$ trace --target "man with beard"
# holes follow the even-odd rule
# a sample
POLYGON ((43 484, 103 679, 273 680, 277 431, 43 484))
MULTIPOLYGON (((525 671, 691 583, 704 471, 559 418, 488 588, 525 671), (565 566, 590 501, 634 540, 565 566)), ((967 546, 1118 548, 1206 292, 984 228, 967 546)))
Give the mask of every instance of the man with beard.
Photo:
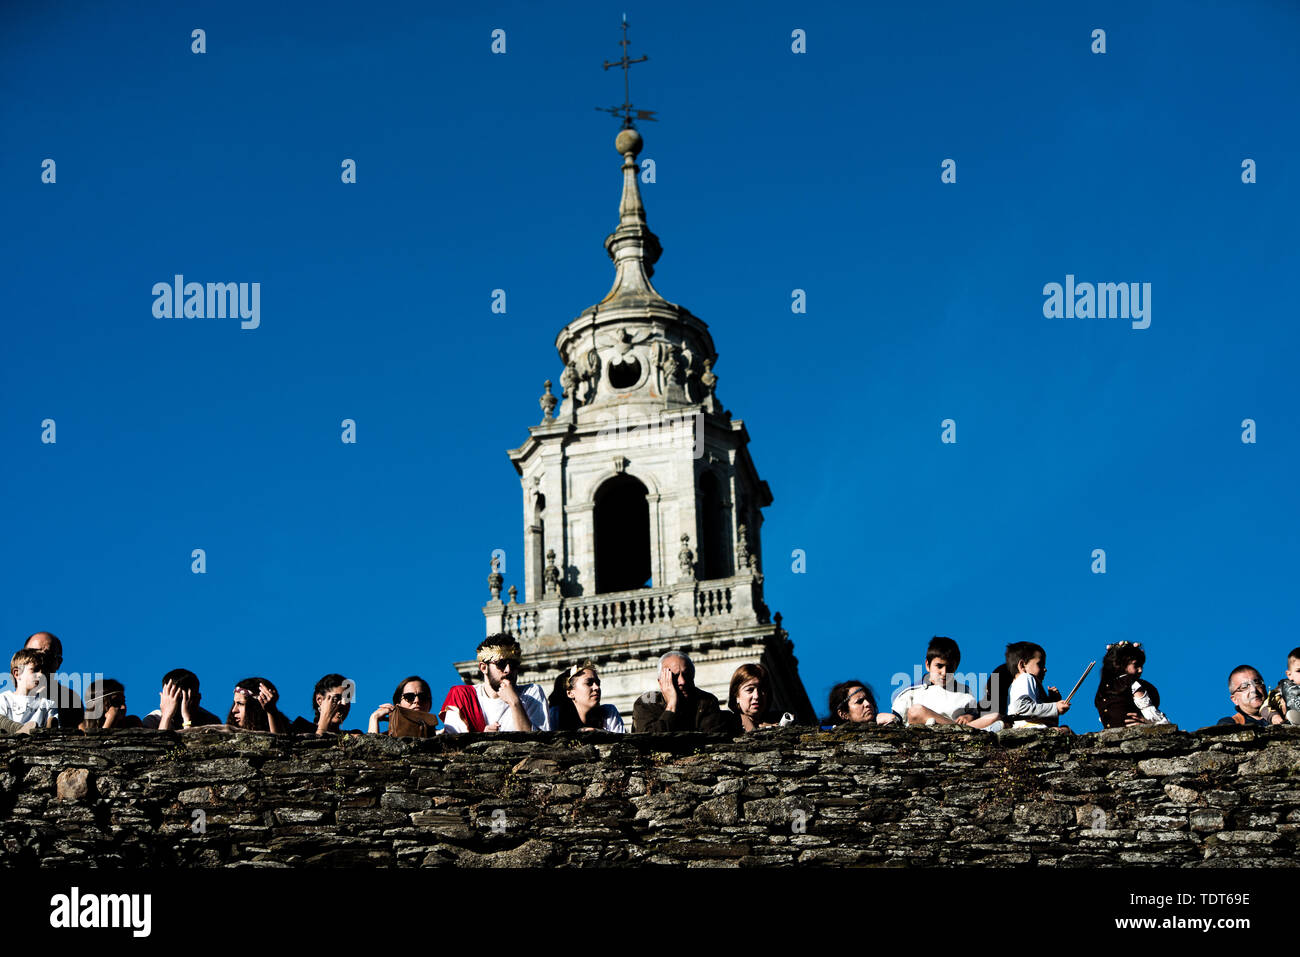
POLYGON ((1217 723, 1221 725, 1239 724, 1248 726, 1265 727, 1271 724, 1282 724, 1285 720, 1282 715, 1270 709, 1266 703, 1267 688, 1259 672, 1251 666, 1243 665, 1234 669, 1229 676, 1230 699, 1235 705, 1234 714, 1220 719, 1217 723))
POLYGON ((440 712, 447 733, 464 733, 470 731, 551 731, 546 696, 539 684, 517 684, 521 666, 521 649, 514 639, 503 633, 486 638, 477 648, 477 661, 485 682, 477 685, 464 684, 450 688, 440 712))

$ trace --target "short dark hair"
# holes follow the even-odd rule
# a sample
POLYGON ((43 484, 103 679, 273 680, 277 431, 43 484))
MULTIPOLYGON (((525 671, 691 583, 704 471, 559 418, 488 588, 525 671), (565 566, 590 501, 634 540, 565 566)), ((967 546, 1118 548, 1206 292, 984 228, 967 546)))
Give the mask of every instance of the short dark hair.
POLYGON ((872 706, 874 712, 879 713, 874 694, 869 685, 862 681, 854 679, 837 684, 830 689, 828 704, 830 712, 827 723, 833 725, 844 721, 840 716, 840 712, 846 710, 850 691, 856 687, 861 687, 872 706))
POLYGON ((430 711, 432 708, 432 693, 431 688, 425 680, 415 674, 400 681, 393 692, 392 702, 395 706, 400 702, 404 687, 411 682, 419 682, 423 687, 426 694, 428 695, 430 703, 430 711))
POLYGON ((1293 659, 1300 659, 1300 646, 1291 650, 1288 654, 1288 662, 1293 659))
POLYGON ((488 637, 479 643, 476 649, 476 654, 487 648, 492 647, 515 645, 519 644, 516 638, 508 634, 502 633, 498 633, 488 637))
POLYGON ((163 676, 161 684, 164 688, 169 681, 175 684, 182 690, 196 692, 200 690, 198 677, 191 671, 181 668, 170 671, 163 676))
POLYGON ((949 637, 943 636, 934 636, 930 641, 926 654, 926 663, 927 667, 934 658, 940 657, 945 660, 950 670, 955 670, 960 664, 961 654, 957 643, 949 637))
POLYGON ((749 681, 757 679, 761 690, 770 699, 771 690, 767 670, 759 663, 747 663, 739 666, 734 673, 729 686, 728 707, 733 711, 737 709, 736 699, 740 688, 749 681))
POLYGON ((1256 667, 1246 664, 1242 664, 1233 669, 1230 673, 1228 678, 1228 682, 1230 689, 1233 682, 1233 678, 1237 675, 1248 671, 1253 672, 1262 679, 1262 675, 1256 667))
POLYGON ((1042 646, 1032 642, 1018 642, 1007 646, 1006 662, 1008 673, 1014 678, 1018 671, 1019 664, 1029 662, 1038 657, 1046 658, 1046 653, 1042 646))

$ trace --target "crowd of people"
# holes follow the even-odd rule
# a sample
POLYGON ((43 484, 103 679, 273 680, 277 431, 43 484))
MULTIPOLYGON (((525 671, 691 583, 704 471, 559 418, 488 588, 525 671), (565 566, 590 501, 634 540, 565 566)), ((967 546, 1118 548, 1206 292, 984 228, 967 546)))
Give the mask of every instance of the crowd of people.
MULTIPOLYGON (((325 674, 314 686, 311 717, 288 718, 279 708, 280 693, 269 679, 255 676, 238 680, 225 718, 202 707, 199 677, 184 668, 163 675, 158 707, 141 718, 128 714, 124 685, 111 678, 96 679, 85 688, 85 698, 61 679, 62 642, 50 632, 37 632, 11 657, 11 688, 0 693, 0 731, 23 733, 38 727, 78 728, 84 731, 135 728, 170 730, 210 726, 285 734, 362 733, 345 728, 353 702, 355 685, 340 673, 325 674)), ((400 681, 388 701, 371 712, 366 733, 416 737, 504 731, 627 731, 619 709, 601 702, 601 679, 593 661, 579 661, 555 677, 549 695, 540 684, 520 682, 523 652, 515 638, 502 634, 487 638, 476 648, 481 683, 453 685, 435 713, 431 685, 415 674, 400 681)), ((990 674, 981 698, 955 678, 962 657, 956 641, 936 635, 928 645, 921 680, 894 693, 889 711, 881 713, 870 685, 857 679, 840 682, 830 690, 825 726, 859 723, 924 725, 957 724, 976 730, 1056 726, 1073 704, 1045 682, 1047 651, 1031 641, 1008 644, 1003 662, 990 674)), ((741 734, 796 722, 793 716, 772 711, 773 694, 769 674, 760 663, 741 664, 731 678, 726 706, 695 684, 695 665, 684 651, 668 651, 659 661, 657 688, 645 692, 633 703, 632 732, 694 731, 741 734)), ((1157 688, 1142 676, 1147 658, 1140 643, 1122 641, 1107 646, 1094 703, 1103 728, 1166 723, 1157 688)), ((1271 692, 1256 668, 1244 664, 1231 670, 1227 684, 1234 711, 1218 723, 1254 726, 1300 722, 1300 647, 1289 653, 1285 675, 1271 692)))

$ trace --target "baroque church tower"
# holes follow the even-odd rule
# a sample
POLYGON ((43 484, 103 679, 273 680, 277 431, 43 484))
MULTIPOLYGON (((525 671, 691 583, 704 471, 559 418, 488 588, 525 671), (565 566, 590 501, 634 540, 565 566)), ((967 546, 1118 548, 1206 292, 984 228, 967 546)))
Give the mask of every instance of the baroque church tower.
MULTIPOLYGON (((586 658, 598 665, 604 702, 616 706, 630 724, 633 701, 643 692, 657 688, 658 657, 670 650, 686 651, 696 664, 696 684, 726 703, 731 675, 740 663, 760 661, 772 677, 773 708, 811 721, 815 716, 798 674, 792 643, 765 601, 761 527, 772 494, 750 458, 746 425, 725 410, 717 395, 716 352, 708 326, 686 309, 663 298, 651 282, 662 245, 648 226, 638 182, 642 136, 628 123, 614 143, 623 160, 619 225, 604 241, 617 273, 609 293, 562 328, 555 342, 563 369, 557 398, 548 379, 541 400, 543 415, 522 445, 508 453, 522 481, 525 601, 512 584, 502 601, 503 578, 494 559, 489 580, 491 599, 483 608, 487 635, 503 632, 516 636, 523 649, 526 680, 540 682, 549 694, 557 673, 586 658)), ((481 678, 473 660, 455 664, 467 681, 481 678)))

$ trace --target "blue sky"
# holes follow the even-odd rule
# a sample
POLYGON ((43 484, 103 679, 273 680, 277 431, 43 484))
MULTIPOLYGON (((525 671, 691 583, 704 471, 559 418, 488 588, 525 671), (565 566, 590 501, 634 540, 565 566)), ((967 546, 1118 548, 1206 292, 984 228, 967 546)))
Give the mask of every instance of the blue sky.
MULTIPOLYGON (((895 672, 910 672, 935 632, 959 640, 963 672, 990 672, 1013 639, 1047 646, 1050 682, 1067 686, 1109 640, 1143 640, 1168 715, 1192 728, 1228 713, 1227 670, 1250 661, 1273 683, 1299 640, 1294 282, 1297 271, 1297 8, 1283 3, 896 5, 605 3, 479 5, 318 3, 297 10, 251 3, 17 4, 0 12, 0 288, 6 304, 0 364, 0 621, 13 649, 38 628, 64 638, 67 668, 120 677, 136 713, 154 708, 160 674, 180 665, 200 673, 208 706, 224 711, 233 682, 251 673, 272 677, 290 714, 309 709, 311 684, 329 670, 356 678, 362 717, 412 671, 443 687, 480 638, 490 551, 523 546, 519 482, 505 454, 537 420, 542 380, 559 376, 555 332, 608 290, 613 270, 600 244, 618 220, 617 120, 592 110, 622 101, 621 75, 599 65, 618 56, 620 13, 632 22, 633 99, 662 118, 642 126, 657 182, 642 186, 651 226, 663 241, 657 288, 708 322, 718 348, 718 397, 750 429, 753 459, 776 495, 763 526, 768 603, 784 614, 814 704, 842 677, 866 678, 885 697, 895 672), (179 273, 194 281, 260 281, 261 323, 153 318, 151 287, 179 273), (1152 283, 1151 324, 1043 317, 1043 286, 1070 274, 1080 281, 1152 283), (206 549, 207 574, 191 574, 191 549, 206 549), (357 184, 340 183, 342 159, 357 160, 357 184), (357 421, 357 444, 339 442, 342 419, 357 421), (494 288, 507 290, 507 314, 490 312, 494 288), (957 443, 939 442, 943 419, 957 421, 957 443), (191 54, 192 29, 206 30, 207 53, 191 54), (807 314, 790 312, 794 288, 807 291, 807 314), (57 444, 40 442, 43 419, 56 420, 57 444), (1106 30, 1106 54, 1090 53, 1094 28, 1106 30), (1242 159, 1256 161, 1258 182, 1242 184, 1242 159), (940 183, 945 158, 957 161, 957 183, 940 183), (791 53, 793 29, 806 30, 807 53, 791 53), (56 184, 41 183, 43 159, 56 160, 56 184), (495 28, 506 30, 506 54, 490 53, 495 28), (1257 443, 1241 442, 1244 418, 1256 420, 1257 443), (1106 574, 1091 572, 1094 548, 1106 550, 1106 574), (805 550, 807 573, 792 572, 793 550, 805 550)), ((1094 731, 1093 672, 1069 723, 1094 731)))

